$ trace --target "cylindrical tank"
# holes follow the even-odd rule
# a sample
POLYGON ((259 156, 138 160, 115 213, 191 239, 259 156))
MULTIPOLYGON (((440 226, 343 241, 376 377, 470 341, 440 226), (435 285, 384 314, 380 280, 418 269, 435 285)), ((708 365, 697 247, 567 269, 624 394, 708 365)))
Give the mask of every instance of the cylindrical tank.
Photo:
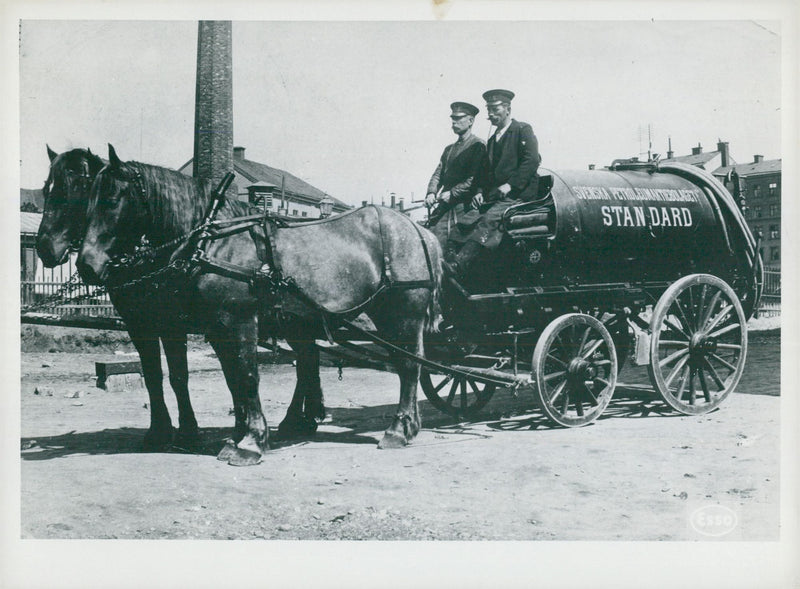
POLYGON ((551 232, 549 236, 526 241, 527 266, 529 271, 525 279, 529 286, 572 286, 670 281, 689 274, 703 272, 716 275, 730 282, 741 282, 752 269, 743 264, 737 249, 743 247, 747 229, 741 222, 732 223, 731 212, 721 207, 716 190, 700 178, 657 170, 654 166, 647 169, 564 171, 540 170, 540 176, 552 176, 551 232))

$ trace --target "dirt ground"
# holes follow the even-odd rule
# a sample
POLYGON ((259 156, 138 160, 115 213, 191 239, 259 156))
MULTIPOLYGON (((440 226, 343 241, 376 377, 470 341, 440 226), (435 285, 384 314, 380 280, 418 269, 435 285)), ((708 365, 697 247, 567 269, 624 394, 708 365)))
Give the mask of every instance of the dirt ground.
MULTIPOLYGON (((215 357, 205 343, 194 341, 190 355, 190 387, 204 447, 198 452, 143 453, 139 450, 149 421, 146 392, 135 376, 116 382, 117 393, 95 388, 95 360, 137 358, 117 342, 107 346, 96 342, 89 353, 23 352, 21 362, 21 533, 23 538, 390 540, 775 540, 779 538, 779 461, 778 333, 751 336, 751 350, 743 382, 717 411, 697 418, 670 413, 659 400, 620 386, 605 414, 592 426, 574 429, 552 428, 535 409, 531 393, 498 392, 476 422, 456 424, 430 406, 420 392, 424 428, 411 447, 383 452, 375 448, 398 400, 398 378, 391 373, 346 367, 340 381, 335 367, 322 367, 322 383, 331 416, 312 439, 277 445, 257 467, 235 468, 214 459, 232 428, 231 401, 215 357), (721 505, 735 516, 720 538, 697 524, 697 512, 721 505)), ((261 399, 271 428, 285 415, 295 378, 291 364, 261 363, 261 399)), ((174 395, 165 386, 173 423, 178 423, 174 395)), ((643 374, 626 369, 619 380, 634 382, 643 374)))

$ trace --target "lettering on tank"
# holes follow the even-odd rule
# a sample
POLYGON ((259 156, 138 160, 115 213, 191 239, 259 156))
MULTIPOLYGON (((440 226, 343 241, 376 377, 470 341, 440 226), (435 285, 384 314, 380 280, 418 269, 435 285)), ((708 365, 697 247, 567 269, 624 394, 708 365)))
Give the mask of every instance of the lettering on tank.
POLYGON ((694 224, 691 208, 679 205, 683 203, 698 203, 703 197, 700 189, 644 188, 589 186, 573 186, 572 191, 578 199, 588 201, 607 201, 611 203, 619 202, 629 204, 611 204, 599 206, 603 226, 632 227, 690 227, 694 224), (646 201, 646 204, 632 204, 630 203, 646 201), (663 206, 655 205, 660 202, 663 206))

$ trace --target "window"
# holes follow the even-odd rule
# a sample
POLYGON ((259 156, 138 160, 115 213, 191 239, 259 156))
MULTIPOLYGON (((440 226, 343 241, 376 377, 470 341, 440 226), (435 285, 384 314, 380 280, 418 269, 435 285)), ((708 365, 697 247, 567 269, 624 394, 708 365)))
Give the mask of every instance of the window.
POLYGON ((761 186, 759 185, 755 185, 752 192, 753 198, 759 198, 761 195, 761 186))
POLYGON ((307 211, 302 211, 301 214, 302 217, 307 217, 307 211))
POLYGON ((780 249, 778 246, 774 246, 770 248, 770 261, 779 261, 780 259, 780 249))
POLYGON ((762 216, 762 210, 760 206, 756 206, 754 207, 753 208, 753 218, 761 218, 762 216))
POLYGON ((292 212, 292 216, 296 216, 298 215, 298 211, 297 209, 293 209, 292 212))
POLYGON ((778 225, 770 225, 769 228, 769 233, 770 239, 779 239, 780 237, 780 230, 778 225))
POLYGON ((769 191, 768 189, 769 196, 776 196, 777 194, 777 184, 776 182, 772 182, 770 183, 769 184, 769 191))
POLYGON ((762 227, 758 225, 752 225, 751 227, 753 235, 757 237, 762 234, 762 227))
POLYGON ((769 213, 771 217, 774 217, 779 216, 779 206, 776 204, 771 204, 769 208, 769 213))

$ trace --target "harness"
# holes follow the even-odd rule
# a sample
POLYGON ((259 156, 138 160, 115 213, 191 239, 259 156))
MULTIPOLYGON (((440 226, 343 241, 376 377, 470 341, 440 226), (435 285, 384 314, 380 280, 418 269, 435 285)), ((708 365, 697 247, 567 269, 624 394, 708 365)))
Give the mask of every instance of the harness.
MULTIPOLYGON (((144 257, 154 257, 155 253, 182 242, 167 265, 155 271, 113 288, 124 289, 135 283, 159 279, 171 271, 181 273, 189 280, 204 272, 210 272, 247 283, 257 294, 259 298, 271 305, 270 316, 280 331, 286 321, 281 304, 281 294, 289 294, 320 315, 327 340, 334 343, 329 323, 344 321, 344 317, 357 315, 382 293, 390 289, 436 289, 436 281, 429 248, 419 227, 408 217, 403 216, 417 232, 426 260, 428 278, 423 280, 397 280, 386 243, 381 207, 370 205, 377 214, 382 256, 381 280, 375 292, 352 308, 340 311, 330 311, 302 290, 293 277, 285 274, 276 256, 275 236, 278 229, 286 229, 299 226, 261 213, 225 219, 216 218, 224 202, 224 194, 233 179, 233 174, 229 173, 214 192, 211 204, 201 224, 189 232, 155 248, 146 248, 132 256, 122 258, 114 262, 115 267, 127 267, 144 257), (246 267, 209 256, 207 249, 211 242, 248 230, 263 266, 257 268, 246 267), (196 245, 187 252, 181 249, 194 241, 196 245)), ((431 312, 435 300, 431 297, 431 312)), ((324 220, 317 223, 334 221, 324 220)))

